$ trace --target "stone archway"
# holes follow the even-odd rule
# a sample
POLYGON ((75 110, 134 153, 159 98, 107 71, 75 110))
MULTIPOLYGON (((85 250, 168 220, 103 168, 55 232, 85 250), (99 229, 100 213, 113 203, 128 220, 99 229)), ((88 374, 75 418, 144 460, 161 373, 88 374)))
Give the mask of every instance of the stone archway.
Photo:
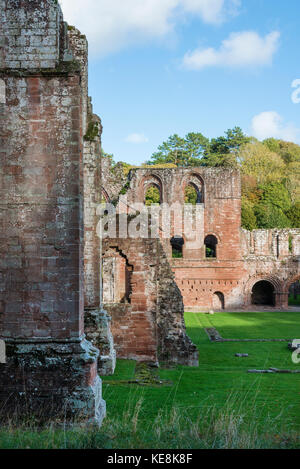
POLYGON ((196 204, 203 204, 204 202, 204 182, 200 175, 199 175, 195 173, 191 173, 191 174, 186 175, 183 181, 183 203, 185 203, 187 194, 186 193, 187 188, 190 187, 194 189, 196 193, 195 205, 196 204))
POLYGON ((159 204, 162 204, 164 200, 163 189, 163 185, 161 180, 157 175, 153 174, 150 174, 146 176, 140 181, 139 188, 139 195, 140 203, 141 201, 144 205, 146 202, 146 197, 147 191, 151 188, 153 188, 158 191, 159 195, 159 204))
POLYGON ((270 282, 266 280, 260 280, 253 285, 251 295, 251 304, 256 305, 271 306, 275 306, 276 301, 275 300, 275 290, 274 285, 270 282))
POLYGON ((213 295, 213 309, 216 310, 224 310, 225 308, 225 298, 223 293, 221 292, 215 292, 213 295))

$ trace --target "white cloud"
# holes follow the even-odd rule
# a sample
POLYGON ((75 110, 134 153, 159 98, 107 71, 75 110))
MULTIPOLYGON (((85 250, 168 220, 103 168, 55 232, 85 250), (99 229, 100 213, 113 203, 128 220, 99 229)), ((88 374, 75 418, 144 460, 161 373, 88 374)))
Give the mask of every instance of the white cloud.
POLYGON ((143 134, 135 133, 131 133, 133 134, 128 135, 125 140, 128 143, 137 144, 141 144, 146 143, 150 140, 143 134))
POLYGON ((200 15, 203 21, 207 23, 219 23, 225 20, 227 14, 232 15, 236 14, 241 3, 240 0, 231 0, 227 3, 223 0, 182 0, 182 5, 184 9, 188 12, 194 13, 200 15))
POLYGON ((300 129, 295 127, 295 125, 291 123, 285 123, 282 117, 277 112, 273 111, 269 111, 267 112, 263 112, 255 116, 252 120, 251 126, 253 135, 260 140, 272 137, 289 141, 299 142, 300 134, 300 129))
POLYGON ((132 43, 139 43, 143 40, 150 40, 164 38, 174 31, 177 23, 184 20, 187 14, 198 15, 205 23, 219 23, 225 20, 226 16, 234 14, 241 0, 60 0, 66 21, 81 30, 88 38, 92 54, 100 56, 116 51, 132 43))
POLYGON ((185 54, 183 61, 184 67, 191 70, 199 70, 210 66, 233 67, 251 67, 271 64, 274 55, 278 48, 280 35, 279 31, 274 31, 264 37, 259 36, 255 31, 244 31, 230 34, 229 38, 223 41, 219 49, 211 48, 201 48, 185 54))

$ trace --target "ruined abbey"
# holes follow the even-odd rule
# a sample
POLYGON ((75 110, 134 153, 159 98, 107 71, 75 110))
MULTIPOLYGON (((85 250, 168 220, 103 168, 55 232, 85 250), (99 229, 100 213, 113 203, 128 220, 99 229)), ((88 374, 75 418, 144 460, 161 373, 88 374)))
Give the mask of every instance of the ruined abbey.
POLYGON ((119 166, 112 168, 109 159, 101 157, 101 120, 94 114, 88 92, 88 63, 87 40, 76 28, 65 23, 57 0, 0 0, 0 340, 5 342, 6 352, 5 363, 0 363, 0 416, 28 412, 53 418, 82 419, 100 423, 106 414, 100 376, 114 372, 117 357, 149 362, 156 367, 161 361, 190 366, 198 366, 198 351, 185 332, 184 311, 236 310, 261 305, 282 309, 287 308, 289 287, 300 278, 300 230, 260 230, 249 232, 241 229, 241 185, 239 172, 227 169, 202 168, 172 169, 145 168, 133 169, 126 178, 119 166), (184 190, 191 184, 198 194, 196 204, 188 209, 197 227, 196 238, 180 230, 179 219, 185 209, 184 190), (159 190, 160 202, 155 208, 156 230, 141 227, 140 214, 152 210, 145 206, 145 193, 151 185, 159 190), (112 236, 99 237, 99 222, 102 216, 107 217, 111 206, 115 208, 115 229, 112 236), (125 236, 121 228, 124 219, 136 222, 136 237, 125 236), (176 206, 170 217, 170 230, 166 232, 162 213, 163 205, 176 206))

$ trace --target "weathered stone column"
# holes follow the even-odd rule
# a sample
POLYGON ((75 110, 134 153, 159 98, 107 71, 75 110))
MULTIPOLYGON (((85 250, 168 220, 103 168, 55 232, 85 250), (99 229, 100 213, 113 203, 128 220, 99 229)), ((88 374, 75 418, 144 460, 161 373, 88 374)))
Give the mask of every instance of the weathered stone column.
POLYGON ((98 350, 85 339, 84 328, 83 208, 83 138, 84 106, 81 83, 81 69, 68 47, 67 28, 56 0, 0 0, 0 45, 0 79, 4 81, 5 97, 0 105, 0 336, 5 342, 7 350, 7 364, 0 364, 0 407, 4 416, 16 413, 21 418, 25 413, 34 414, 40 419, 81 419, 101 422, 105 414, 105 404, 101 395, 101 381, 97 373, 98 350))
POLYGON ((110 331, 110 315, 100 307, 100 240, 97 233, 99 218, 97 211, 102 199, 101 188, 101 141, 102 127, 100 118, 93 114, 91 100, 88 96, 88 76, 87 43, 86 38, 75 27, 68 27, 68 35, 70 47, 76 59, 80 65, 83 111, 84 147, 83 151, 84 213, 84 284, 85 330, 88 340, 99 349, 98 367, 100 374, 105 375, 113 374, 116 366, 116 355, 112 335, 110 331))

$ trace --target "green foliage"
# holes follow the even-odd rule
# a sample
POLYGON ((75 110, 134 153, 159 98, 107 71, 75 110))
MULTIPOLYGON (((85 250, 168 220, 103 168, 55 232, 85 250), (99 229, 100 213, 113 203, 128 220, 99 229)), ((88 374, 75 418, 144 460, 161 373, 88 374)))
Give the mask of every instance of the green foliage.
POLYGON ((251 231, 257 228, 257 221, 256 216, 254 210, 254 206, 246 197, 242 197, 242 207, 241 211, 242 223, 242 227, 247 230, 251 231))
POLYGON ((145 196, 145 205, 148 206, 160 204, 160 192, 159 188, 154 185, 151 185, 147 190, 145 196))
POLYGON ((179 259, 179 258, 183 258, 183 255, 182 251, 179 250, 173 247, 172 250, 172 258, 179 259))
POLYGON ((147 163, 148 165, 161 164, 171 164, 177 167, 182 167, 197 166, 201 165, 201 159, 210 141, 200 133, 188 133, 184 139, 175 134, 169 137, 167 141, 163 142, 158 148, 158 151, 151 156, 151 160, 147 163))
POLYGON ((275 182, 271 182, 260 187, 262 191, 262 195, 261 199, 263 203, 267 204, 272 205, 279 208, 284 212, 291 208, 291 201, 287 190, 283 183, 275 182))
POLYGON ((250 142, 250 138, 245 135, 240 127, 235 127, 234 129, 230 129, 225 132, 225 137, 221 136, 217 138, 212 139, 210 143, 210 153, 221 155, 225 155, 230 153, 237 154, 242 145, 244 145, 250 142))
POLYGON ((289 306, 300 306, 300 295, 296 295, 296 298, 294 295, 290 295, 289 298, 289 306))
POLYGON ((292 228, 300 228, 300 202, 299 202, 295 204, 287 211, 287 215, 291 223, 292 228))
POLYGON ((187 185, 185 189, 185 203, 188 204, 196 205, 197 201, 198 198, 196 188, 191 185, 187 185))
POLYGON ((273 152, 278 153, 285 163, 298 162, 300 161, 300 146, 292 142, 288 142, 281 140, 279 140, 272 138, 263 141, 263 144, 269 148, 273 152))
POLYGON ((280 208, 276 206, 262 202, 255 206, 255 213, 258 227, 263 229, 284 228, 289 228, 291 224, 290 220, 288 218, 280 208))
POLYGON ((210 247, 206 246, 206 258, 216 258, 215 251, 215 250, 210 247))
POLYGON ((99 123, 100 122, 90 121, 88 125, 88 128, 84 138, 85 141, 93 141, 99 134, 99 123))
POLYGON ((280 181, 285 175, 285 164, 281 157, 276 153, 270 151, 266 146, 259 142, 252 143, 249 143, 241 147, 239 154, 239 162, 242 174, 256 178, 258 184, 263 184, 274 181, 280 181))

